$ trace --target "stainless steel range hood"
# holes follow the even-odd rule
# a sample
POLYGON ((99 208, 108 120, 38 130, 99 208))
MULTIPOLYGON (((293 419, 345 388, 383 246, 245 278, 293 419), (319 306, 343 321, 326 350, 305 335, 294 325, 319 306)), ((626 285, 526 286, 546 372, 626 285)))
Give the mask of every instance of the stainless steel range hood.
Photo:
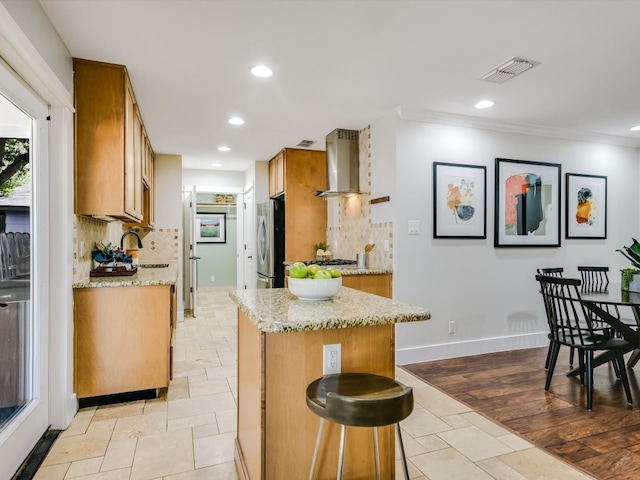
POLYGON ((327 190, 323 192, 318 192, 317 196, 321 197, 340 196, 359 194, 359 132, 355 130, 336 129, 326 136, 327 178, 327 190))

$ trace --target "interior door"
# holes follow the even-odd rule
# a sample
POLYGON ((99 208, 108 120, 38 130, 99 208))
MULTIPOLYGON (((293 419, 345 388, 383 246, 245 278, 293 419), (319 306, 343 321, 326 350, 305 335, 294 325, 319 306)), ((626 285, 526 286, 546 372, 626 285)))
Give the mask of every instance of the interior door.
POLYGON ((197 311, 197 262, 198 258, 197 253, 197 245, 195 233, 196 232, 195 217, 196 208, 195 201, 196 196, 195 187, 186 187, 183 191, 183 229, 184 233, 183 250, 183 295, 185 310, 190 310, 192 315, 196 317, 197 311))
POLYGON ((192 194, 192 200, 190 203, 190 243, 191 247, 190 266, 190 301, 192 308, 192 315, 196 318, 198 314, 197 293, 198 263, 199 257, 197 253, 197 232, 199 227, 196 215, 197 211, 196 206, 196 192, 195 185, 192 194))
POLYGON ((257 284, 256 275, 257 277, 255 257, 256 229, 254 191, 253 186, 244 193, 244 203, 243 214, 244 218, 243 225, 243 232, 244 246, 243 250, 244 280, 244 289, 255 289, 257 284))
MULTIPOLYGON (((0 249, 0 294, 2 298, 0 305, 0 446, 0 478, 11 478, 49 425, 49 389, 48 334, 49 320, 47 308, 48 289, 43 278, 47 269, 47 200, 34 193, 45 192, 48 143, 47 107, 37 98, 0 61, 0 138, 13 141, 17 139, 27 140, 27 148, 21 147, 21 159, 27 158, 29 173, 27 181, 19 187, 25 195, 21 202, 22 218, 19 222, 7 208, 0 207, 2 242, 0 249)), ((0 151, 5 157, 6 147, 0 151)))

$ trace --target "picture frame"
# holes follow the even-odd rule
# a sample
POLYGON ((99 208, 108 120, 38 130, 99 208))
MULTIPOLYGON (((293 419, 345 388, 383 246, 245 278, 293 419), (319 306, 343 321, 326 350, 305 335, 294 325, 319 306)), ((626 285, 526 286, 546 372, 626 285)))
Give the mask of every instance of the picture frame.
POLYGON ((494 247, 561 247, 561 165, 554 163, 495 158, 495 213, 494 224, 495 230, 494 247))
POLYGON ((467 238, 486 239, 486 166, 437 162, 433 162, 433 238, 467 238))
POLYGON ((607 239, 607 176, 572 173, 566 173, 565 180, 566 201, 565 206, 565 238, 570 239, 607 239))
POLYGON ((226 243, 226 213, 196 213, 196 220, 197 224, 196 233, 196 243, 226 243))

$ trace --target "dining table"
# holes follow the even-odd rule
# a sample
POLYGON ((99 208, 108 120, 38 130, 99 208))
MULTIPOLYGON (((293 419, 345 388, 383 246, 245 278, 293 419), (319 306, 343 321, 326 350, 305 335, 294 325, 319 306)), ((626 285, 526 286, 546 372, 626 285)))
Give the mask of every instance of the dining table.
MULTIPOLYGON (((581 297, 587 308, 597 315, 605 312, 611 314, 607 318, 608 323, 630 344, 624 353, 632 352, 627 362, 627 367, 633 368, 640 359, 640 341, 638 333, 640 326, 640 293, 622 290, 620 283, 611 283, 597 288, 583 288, 580 293, 581 297), (618 314, 620 307, 628 307, 633 314, 634 326, 633 321, 625 321, 618 314)), ((607 363, 614 355, 610 352, 606 352, 594 358, 593 367, 607 363)), ((580 367, 570 371, 569 375, 575 376, 580 373, 580 367)))

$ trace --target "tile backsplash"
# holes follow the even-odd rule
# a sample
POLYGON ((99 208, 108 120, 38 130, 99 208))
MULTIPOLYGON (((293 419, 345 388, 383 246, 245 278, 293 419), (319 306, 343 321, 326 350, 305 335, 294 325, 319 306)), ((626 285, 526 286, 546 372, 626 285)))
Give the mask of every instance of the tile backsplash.
MULTIPOLYGON (((82 216, 74 216, 74 249, 73 282, 78 282, 87 278, 92 267, 91 252, 97 242, 110 243, 119 246, 122 234, 129 230, 135 231, 140 237, 144 247, 139 250, 139 263, 154 263, 177 262, 181 243, 181 229, 165 229, 129 228, 119 221, 107 222, 94 218, 82 216), (80 255, 82 242, 84 242, 84 256, 80 255)), ((124 248, 132 248, 136 247, 136 238, 132 235, 125 237, 124 248)))
MULTIPOLYGON (((371 214, 370 193, 364 193, 356 196, 335 198, 327 200, 338 202, 338 221, 337 226, 330 226, 327 230, 327 243, 332 246, 333 258, 355 259, 357 253, 364 253, 364 246, 368 243, 373 243, 377 246, 370 253, 370 265, 374 267, 391 269, 393 264, 392 252, 393 248, 393 222, 371 223, 371 214), (389 245, 389 251, 384 251, 385 239, 389 245)), ((359 132, 359 170, 360 192, 371 192, 371 127, 367 126, 359 132)))

